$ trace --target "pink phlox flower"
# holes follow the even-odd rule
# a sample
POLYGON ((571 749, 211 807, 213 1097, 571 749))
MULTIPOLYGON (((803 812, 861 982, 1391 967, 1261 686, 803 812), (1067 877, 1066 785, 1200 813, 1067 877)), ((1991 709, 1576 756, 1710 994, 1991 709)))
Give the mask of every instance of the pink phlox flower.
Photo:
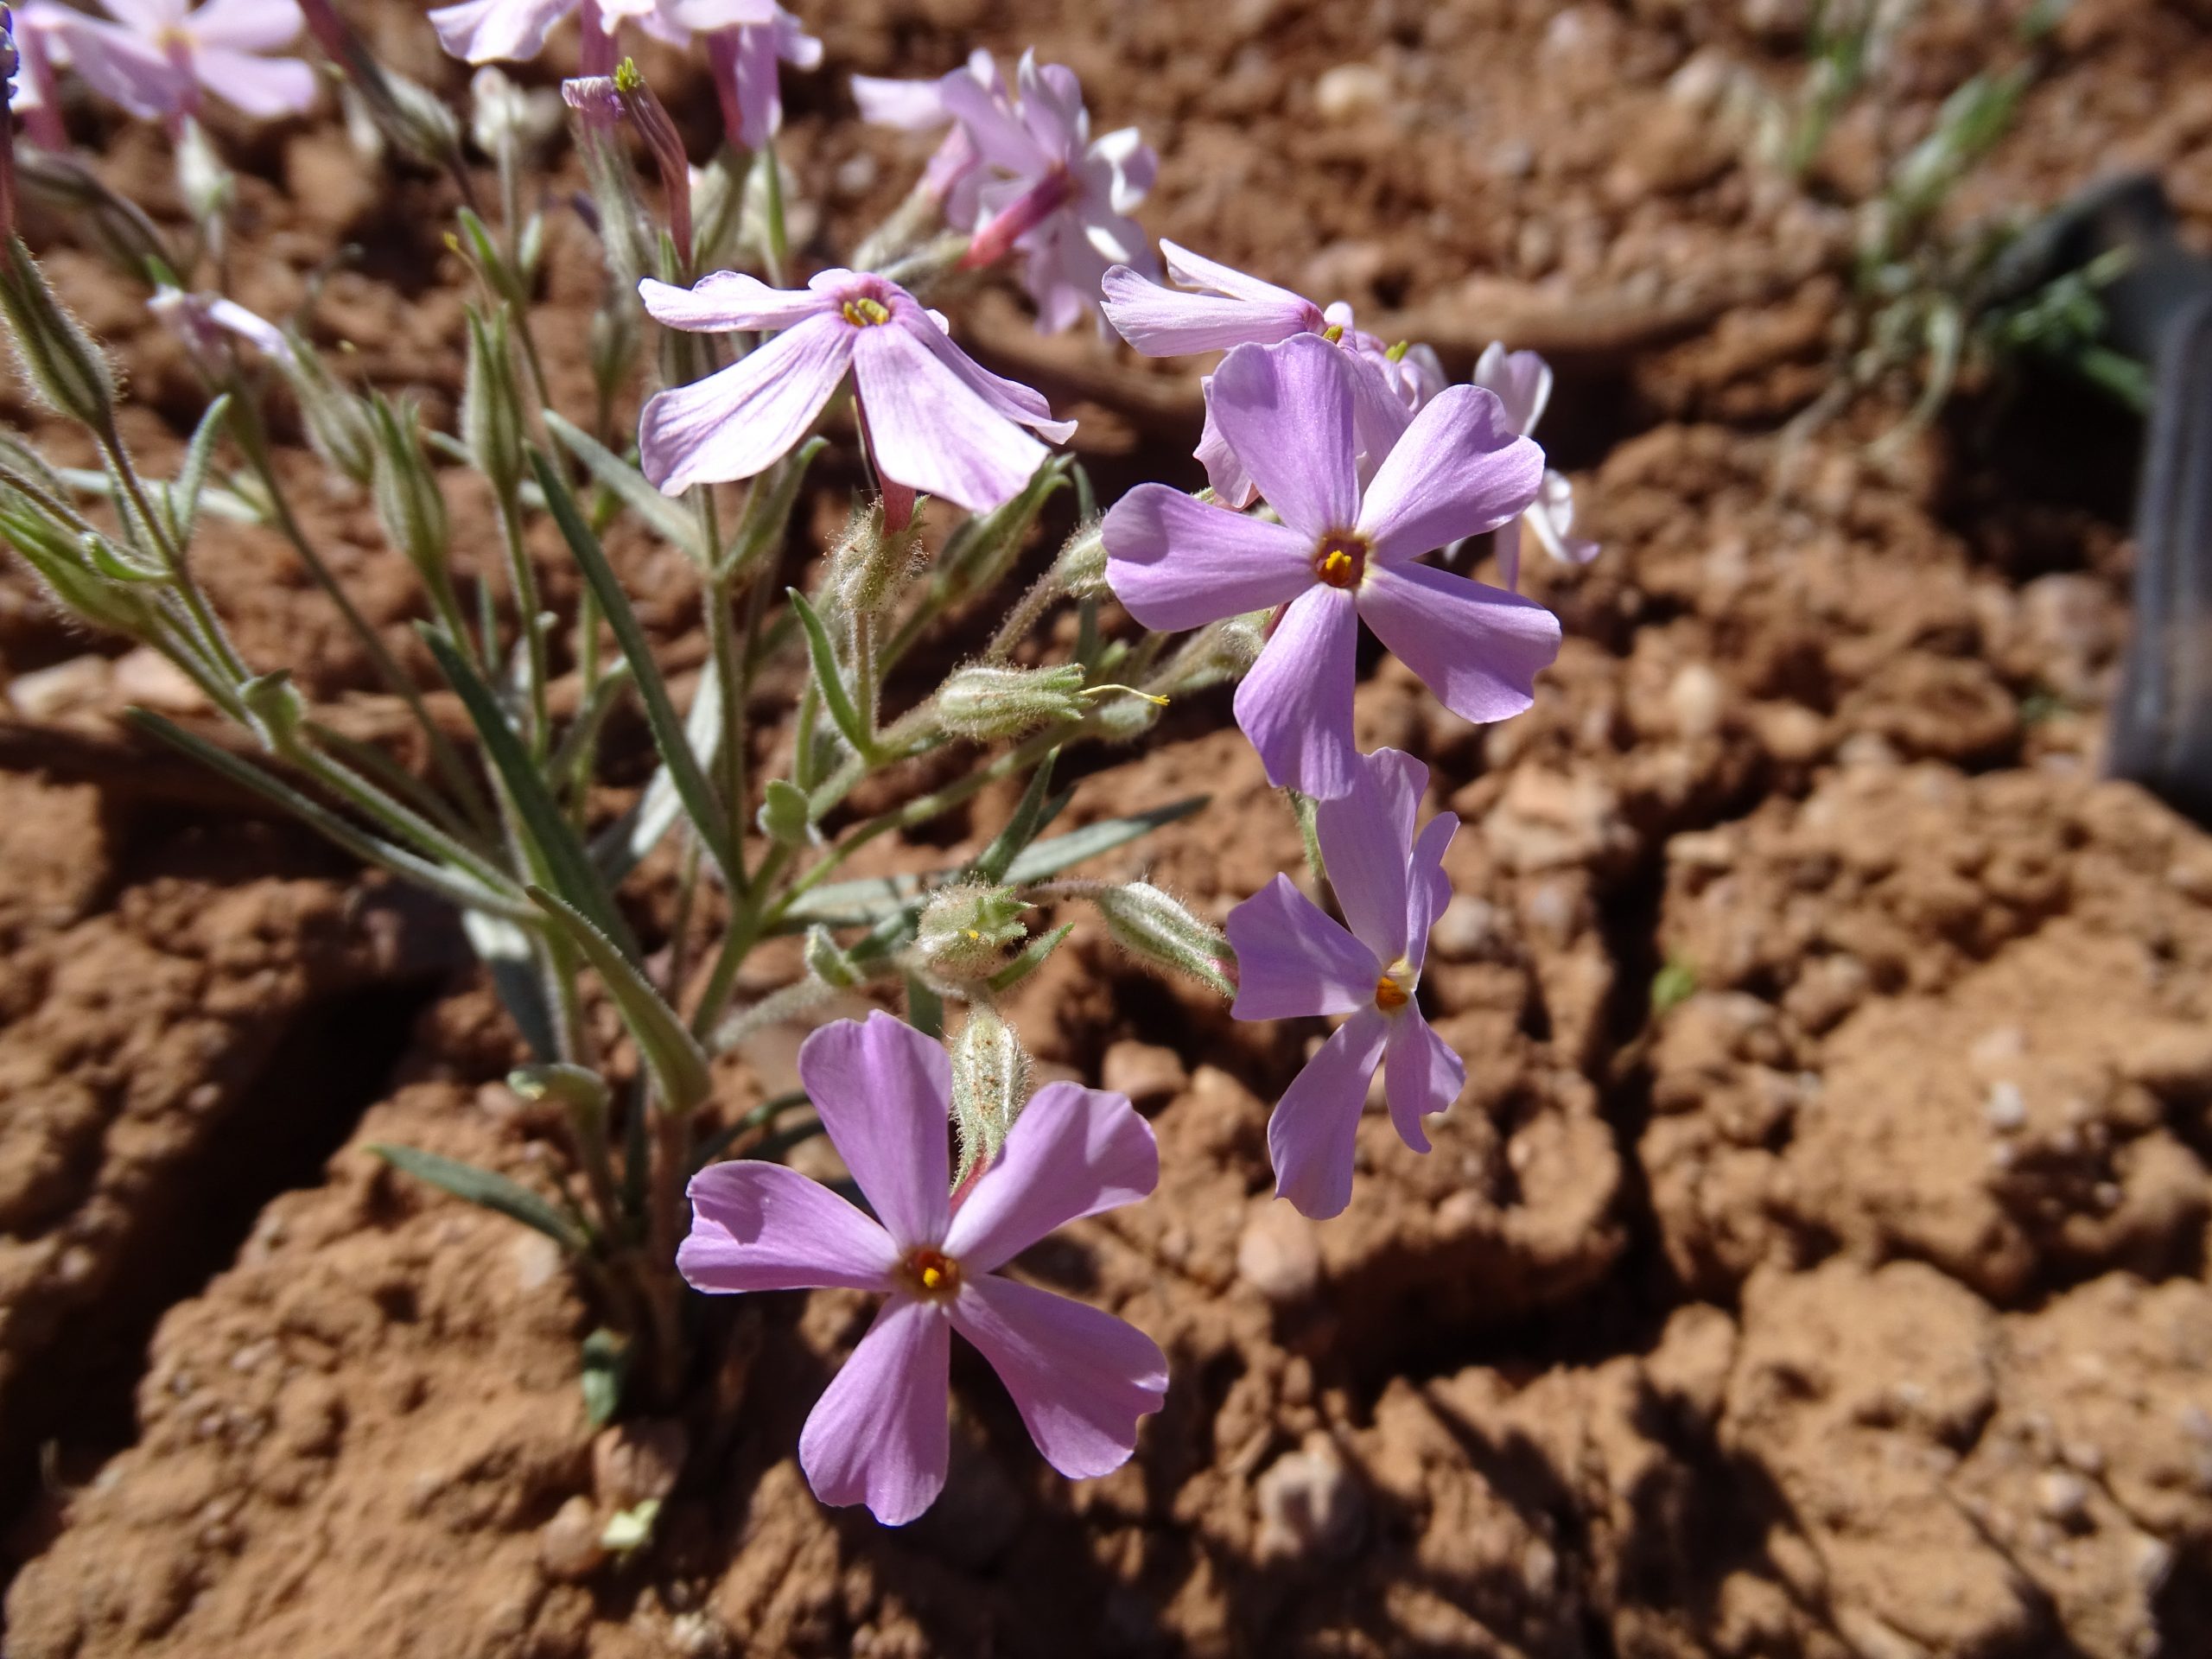
MULTIPOLYGON (((850 85, 862 118, 873 124, 923 134, 949 128, 925 169, 920 188, 941 207, 948 225, 973 232, 980 218, 981 157, 964 125, 957 122, 944 97, 945 77, 914 80, 854 75, 850 85)), ((991 53, 976 48, 964 67, 950 73, 971 79, 989 100, 1011 108, 1011 98, 991 53)))
POLYGON ((60 48, 77 73, 97 91, 139 118, 179 119, 197 111, 203 92, 212 92, 248 116, 264 118, 304 111, 315 100, 317 78, 310 66, 299 58, 268 55, 296 41, 304 24, 296 0, 213 0, 190 10, 185 0, 100 0, 113 22, 51 4, 35 8, 38 23, 60 48))
POLYGON ((948 1196, 950 1067, 942 1046, 881 1012, 823 1027, 802 1046, 798 1070, 830 1137, 876 1217, 785 1166, 747 1160, 711 1165, 690 1184, 695 1220, 677 1258, 684 1279, 702 1292, 734 1292, 843 1287, 887 1296, 874 1323, 810 1414, 799 1440, 799 1461, 817 1498, 834 1506, 864 1502, 881 1523, 901 1526, 925 1513, 941 1491, 947 1474, 950 1335, 956 1330, 982 1352, 1002 1380, 1042 1457, 1069 1478, 1095 1478, 1121 1466, 1134 1452, 1138 1420, 1160 1408, 1168 1382, 1165 1357, 1143 1332, 1099 1309, 999 1275, 1016 1255, 1067 1222, 1142 1199, 1158 1183, 1158 1155, 1153 1132, 1124 1096, 1063 1082, 1046 1084, 1022 1111, 994 1163, 953 1204, 948 1196))
POLYGON ((1434 817, 1415 834, 1416 811, 1428 779, 1427 767, 1398 750, 1385 748, 1360 759, 1352 791, 1317 808, 1316 830, 1327 876, 1346 921, 1342 925, 1317 907, 1284 874, 1230 912, 1226 929, 1237 955, 1240 983, 1232 1017, 1255 1021, 1319 1014, 1349 1014, 1285 1092, 1269 1119, 1268 1141, 1279 1193, 1310 1218, 1321 1219, 1340 1214, 1351 1198, 1356 1128, 1376 1071, 1383 1069, 1389 1116, 1401 1138, 1417 1153, 1431 1149, 1422 1119, 1451 1107, 1465 1082, 1465 1065, 1427 1023, 1415 997, 1431 927, 1451 896, 1441 861, 1459 821, 1449 812, 1434 817))
POLYGON ((162 283, 147 303, 149 313, 181 340, 195 359, 219 376, 225 372, 232 339, 244 340, 272 359, 288 359, 291 346, 281 329, 232 300, 216 295, 189 292, 162 283))
POLYGON ((728 137, 734 143, 755 152, 765 147, 782 124, 779 62, 808 71, 819 67, 824 51, 823 41, 805 33, 798 17, 772 0, 759 10, 765 14, 734 23, 709 24, 709 16, 728 12, 743 0, 675 0, 675 16, 704 33, 728 137))
POLYGON ((696 383, 657 393, 642 411, 639 442, 643 469, 658 487, 673 495, 696 483, 748 478, 766 469, 799 442, 850 369, 864 430, 878 473, 885 479, 980 512, 999 505, 1022 489, 1048 452, 1033 433, 1064 442, 1075 425, 1054 420, 1042 395, 982 368, 951 342, 943 321, 896 284, 875 275, 832 269, 816 275, 804 290, 778 290, 736 271, 709 274, 688 290, 647 278, 639 287, 645 309, 665 326, 696 332, 781 330, 735 363, 696 383))
POLYGON ((1357 625, 1361 620, 1456 713, 1478 722, 1503 719, 1529 706, 1535 676, 1557 655, 1560 626, 1550 612, 1522 598, 1418 563, 1427 553, 1516 518, 1535 496, 1543 466, 1540 449, 1507 428, 1497 397, 1477 387, 1450 387, 1420 411, 1367 481, 1361 477, 1355 385, 1360 372, 1348 354, 1317 335, 1299 334, 1272 346, 1239 346, 1213 376, 1212 404, 1224 435, 1244 460, 1279 524, 1199 501, 1161 484, 1141 484, 1115 505, 1103 524, 1109 582, 1124 607, 1147 628, 1177 631, 1259 610, 1281 607, 1258 658, 1235 695, 1234 711, 1274 783, 1325 799, 1345 793, 1357 780, 1352 709, 1357 625))
MULTIPOLYGON (((1414 379, 1380 339, 1355 327, 1352 308, 1340 301, 1324 308, 1306 297, 1162 241, 1168 276, 1181 288, 1168 288, 1126 266, 1110 270, 1103 279, 1104 315, 1127 342, 1146 356, 1172 356, 1230 349, 1243 344, 1271 345, 1300 334, 1316 335, 1342 347, 1357 367, 1353 378, 1363 478, 1370 476, 1422 402, 1414 379)), ((1249 474, 1213 416, 1211 376, 1201 382, 1206 402, 1205 423, 1196 453, 1217 497, 1234 507, 1249 506, 1258 493, 1249 474)))
MULTIPOLYGON (((1535 500, 1521 518, 1499 528, 1495 541, 1496 553, 1506 588, 1517 590, 1521 527, 1524 524, 1554 560, 1576 565, 1588 563, 1600 550, 1599 543, 1574 535, 1572 484, 1564 474, 1547 467, 1535 500)), ((1549 365, 1535 351, 1508 352, 1500 342, 1492 342, 1482 353, 1473 372, 1473 384, 1497 393, 1514 432, 1531 435, 1548 402, 1554 378, 1549 365)))
POLYGON ((1099 306, 1103 276, 1116 264, 1149 271, 1156 268, 1148 241, 1130 214, 1147 194, 1156 176, 1157 157, 1133 126, 1093 139, 1078 81, 1065 66, 1037 64, 1033 52, 1025 54, 1016 73, 1016 95, 1011 101, 968 73, 947 76, 940 83, 941 97, 993 176, 976 194, 978 221, 966 264, 988 265, 1015 248, 1025 255, 1025 283, 1038 311, 1039 332, 1059 333, 1099 306))
POLYGON ((611 73, 617 55, 616 38, 624 24, 633 24, 653 39, 680 48, 690 45, 694 33, 769 22, 776 9, 772 0, 465 0, 430 10, 428 16, 446 53, 473 64, 534 59, 542 52, 553 29, 573 14, 582 12, 582 71, 588 76, 611 73))

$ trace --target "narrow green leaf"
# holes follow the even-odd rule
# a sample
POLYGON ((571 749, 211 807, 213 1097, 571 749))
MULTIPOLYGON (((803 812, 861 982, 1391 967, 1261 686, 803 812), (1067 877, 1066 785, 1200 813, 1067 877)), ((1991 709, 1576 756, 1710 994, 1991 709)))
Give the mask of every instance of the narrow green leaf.
POLYGON ((1052 776, 1059 752, 1056 749, 1049 752, 1033 774, 1020 802, 1002 830, 976 861, 973 867, 976 875, 991 885, 999 885, 1014 858, 1028 845, 1037 834, 1049 796, 1052 776))
POLYGON ((266 771, 181 728, 165 718, 139 708, 125 711, 124 720, 297 817, 353 855, 422 887, 459 906, 535 926, 541 925, 536 912, 520 899, 484 885, 468 874, 430 861, 362 830, 266 771))
POLYGON ((1004 992, 1010 989, 1039 968, 1073 930, 1075 924, 1069 923, 1034 939, 1022 953, 987 982, 993 992, 1004 992))
POLYGON ((927 1037, 941 1039, 944 1034, 944 1008, 942 996, 916 975, 909 972, 906 976, 908 1022, 927 1037))
MULTIPOLYGON (((803 1089, 772 1096, 746 1113, 736 1121, 701 1141, 693 1150, 691 1166, 692 1173, 721 1158, 736 1141, 747 1133, 771 1124, 782 1112, 809 1103, 809 1096, 803 1089)), ((760 1155, 757 1148, 748 1151, 747 1156, 760 1155)))
POLYGON ((226 391, 210 403, 193 435, 175 482, 168 493, 168 505, 179 545, 186 545, 191 540, 217 441, 223 434, 232 396, 226 391))
POLYGON ((797 588, 786 588, 787 595, 806 635, 816 679, 832 720, 855 753, 865 758, 871 756, 875 747, 842 678, 827 630, 815 609, 797 588))
POLYGON ((529 1226, 549 1237, 570 1254, 583 1254, 588 1243, 549 1201, 507 1177, 480 1166, 414 1147, 373 1142, 367 1150, 404 1173, 447 1193, 529 1226))
MULTIPOLYGON (((1003 876, 1003 883, 1019 886, 1042 880, 1087 859, 1100 856, 1166 824, 1192 815, 1206 804, 1211 797, 1192 797, 1141 813, 1096 823, 1065 835, 1036 841, 1012 860, 1003 876)), ((873 925, 908 906, 930 887, 958 874, 948 869, 928 874, 889 875, 824 884, 794 899, 778 925, 778 931, 798 931, 816 921, 836 926, 873 925)), ((1048 816, 1058 813, 1058 802, 1048 808, 1048 816)))
POLYGON ((550 880, 563 897, 626 955, 635 957, 639 948, 575 829, 561 810, 518 736, 509 725, 495 696, 456 647, 440 632, 425 626, 420 631, 449 684, 460 696, 520 823, 550 880))
POLYGON ((707 1097, 712 1089, 707 1056, 684 1024, 633 964, 585 915, 544 889, 528 887, 529 896, 582 951, 603 980, 656 1083, 668 1109, 679 1114, 690 1111, 707 1097))
POLYGON ((785 533, 801 484, 811 461, 827 445, 826 438, 812 436, 791 453, 771 475, 772 482, 766 494, 758 499, 753 511, 737 528, 722 559, 734 587, 741 590, 751 578, 751 566, 779 546, 785 533))
POLYGON ((593 478, 610 490, 655 534, 703 564, 707 556, 697 519, 652 485, 639 470, 556 412, 547 409, 543 414, 547 429, 585 467, 593 478))
POLYGON ((539 937, 505 918, 466 911, 461 918, 464 934, 490 976, 493 990, 533 1054, 550 1058, 559 1052, 555 1017, 549 1004, 538 955, 539 937))
POLYGON ((646 637, 597 539, 586 523, 569 487, 544 453, 532 447, 529 457, 547 505, 586 578, 634 677, 657 747, 674 789, 706 849, 729 882, 734 884, 741 873, 728 814, 709 780, 671 700, 646 637))
POLYGON ((1035 842, 1014 860, 1004 874, 1006 883, 1017 886, 1044 880, 1080 862, 1116 849, 1155 830, 1193 815, 1208 804, 1210 796, 1197 796, 1134 814, 1096 823, 1064 835, 1035 842))
MULTIPOLYGON (((619 882, 644 860, 680 818, 687 815, 671 767, 664 762, 657 767, 635 804, 594 838, 594 857, 610 882, 619 882)), ((685 751, 702 765, 712 764, 719 750, 722 733, 721 682, 715 673, 702 672, 683 728, 685 751)))

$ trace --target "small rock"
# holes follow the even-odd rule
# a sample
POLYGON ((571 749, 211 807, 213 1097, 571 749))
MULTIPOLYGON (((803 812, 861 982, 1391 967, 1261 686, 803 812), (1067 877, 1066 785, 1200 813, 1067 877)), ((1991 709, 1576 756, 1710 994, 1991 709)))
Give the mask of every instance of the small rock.
POLYGON ((1102 1084, 1107 1090, 1124 1094, 1140 1110, 1163 1104, 1184 1091, 1190 1080, 1180 1057, 1171 1047, 1125 1039, 1109 1046, 1102 1065, 1102 1084))
POLYGON ((2173 1027, 2147 1037, 2124 1063, 2125 1076, 2165 1098, 2188 1100, 2212 1095, 2212 1030, 2173 1027))
POLYGON ((112 687, 112 664, 105 658, 88 653, 15 677, 6 689, 9 699, 21 717, 35 721, 50 720, 68 710, 104 701, 112 687))
POLYGON ((538 1531, 537 1558, 541 1570, 550 1578, 564 1582, 578 1582, 588 1577, 607 1560, 607 1552, 599 1540, 601 1529, 594 1504, 588 1497, 573 1495, 538 1531))
POLYGON ((1259 1509, 1257 1553, 1262 1560, 1342 1559, 1357 1549, 1363 1529, 1366 1505, 1358 1486, 1329 1435, 1318 1430, 1309 1433, 1300 1449, 1281 1458, 1260 1476, 1255 1490, 1259 1509))
POLYGON ((1335 122, 1370 114, 1383 109, 1392 99, 1391 79, 1387 72, 1373 65, 1355 63, 1338 66, 1323 73, 1314 86, 1315 108, 1325 119, 1335 122))
POLYGON ((1239 1239, 1236 1264, 1240 1277, 1277 1306, 1296 1303, 1312 1295, 1319 1281, 1321 1261, 1317 1227, 1287 1204, 1265 1199, 1255 1209, 1239 1239))
POLYGON ((1430 946, 1445 961, 1464 962, 1476 958, 1496 939, 1499 929, 1497 906, 1470 893, 1455 893, 1432 927, 1430 946))
POLYGON ((2017 1084, 2009 1081, 2000 1080, 1991 1084, 1985 1105, 1986 1116, 1991 1128, 1999 1133, 2010 1133, 2022 1127, 2026 1118, 2025 1103, 2022 1092, 2017 1084))
POLYGON ((2039 1510, 2048 1517, 2064 1525, 2080 1520, 2085 1512, 2090 1491, 2088 1483, 2074 1473, 2063 1471, 2050 1471, 2040 1476, 2037 1483, 2037 1499, 2039 1510))
POLYGON ((173 662, 149 646, 138 646, 114 661, 111 666, 112 695, 127 703, 172 714, 190 714, 206 711, 210 707, 205 695, 173 662))

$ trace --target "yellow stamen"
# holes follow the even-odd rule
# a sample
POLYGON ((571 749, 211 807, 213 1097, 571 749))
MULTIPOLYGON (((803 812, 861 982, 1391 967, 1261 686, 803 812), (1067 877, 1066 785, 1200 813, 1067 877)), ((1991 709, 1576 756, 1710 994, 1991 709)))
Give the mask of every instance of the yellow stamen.
POLYGON ((887 308, 874 298, 862 296, 845 302, 841 308, 846 321, 856 327, 877 326, 888 322, 891 315, 887 308))
POLYGON ((1368 550, 1364 540, 1353 533, 1334 532, 1322 537, 1316 550, 1313 566, 1317 578, 1325 584, 1342 590, 1357 586, 1363 575, 1368 550))
POLYGON ((1402 362, 1409 352, 1411 341, 1406 340, 1402 340, 1387 349, 1385 355, 1393 363, 1402 362))
POLYGON ((1410 1000, 1410 994, 1397 980, 1386 974, 1377 979, 1375 993, 1375 1003, 1377 1007, 1386 1013, 1394 1012, 1406 1006, 1410 1000))
POLYGON ((911 1287, 918 1294, 933 1298, 949 1297, 959 1290, 962 1273, 957 1261, 934 1248, 925 1246, 911 1250, 904 1263, 904 1275, 911 1287))
POLYGON ((1343 325, 1332 323, 1322 331, 1322 337, 1332 344, 1341 344, 1345 330, 1343 325))

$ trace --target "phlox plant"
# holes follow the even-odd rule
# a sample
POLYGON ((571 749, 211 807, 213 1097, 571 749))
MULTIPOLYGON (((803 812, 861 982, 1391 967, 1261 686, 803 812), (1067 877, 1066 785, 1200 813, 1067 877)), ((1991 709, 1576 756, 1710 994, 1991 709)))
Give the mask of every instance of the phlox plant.
POLYGON ((538 1229, 566 1250, 604 1327, 585 1344, 584 1390, 594 1418, 671 1405, 693 1376, 704 1293, 844 1286, 882 1297, 876 1320, 812 1412, 798 1451, 817 1495, 899 1524, 926 1510, 946 1478, 948 1355, 956 1332, 996 1369, 1045 1459, 1072 1478, 1118 1467, 1169 1385, 1160 1348, 1126 1322, 1011 1275, 1021 1250, 1070 1220, 1147 1198, 1160 1175, 1154 1134, 1124 1096, 1065 1082, 1039 1087, 1002 1001, 1088 917, 1138 962, 1223 997, 1240 1020, 1346 1015, 1282 1098, 1268 1136, 1281 1196, 1315 1218, 1354 1203, 1353 1130, 1378 1072, 1397 1133, 1418 1151, 1465 1071, 1421 1012, 1420 981, 1456 819, 1421 814, 1426 768, 1353 741, 1354 647, 1363 621, 1459 715, 1494 721, 1526 709, 1560 635, 1542 606, 1452 568, 1467 539, 1530 522, 1548 550, 1579 560, 1566 487, 1530 438, 1549 377, 1528 354, 1486 356, 1475 385, 1451 385, 1433 353, 1362 333, 1349 315, 1170 245, 1163 264, 1132 219, 1155 162, 1133 130, 1096 137, 1073 75, 1026 56, 1008 77, 985 55, 933 82, 856 84, 862 111, 943 138, 912 195, 839 264, 790 244, 776 143, 779 64, 810 67, 821 49, 770 0, 467 0, 429 16, 448 51, 480 65, 466 118, 379 66, 325 0, 107 0, 111 22, 36 7, 15 19, 3 67, 35 118, 0 118, 0 308, 28 391, 90 436, 99 467, 65 472, 19 440, 0 441, 0 534, 67 613, 163 653, 247 741, 227 746, 144 710, 132 720, 378 869, 451 902, 535 1060, 510 1079, 566 1136, 550 1193, 417 1149, 378 1148, 399 1170, 538 1229), (208 90, 250 116, 299 111, 332 85, 375 133, 376 164, 443 169, 459 201, 450 245, 471 276, 455 429, 426 433, 416 405, 325 357, 310 318, 263 319, 229 294, 228 175, 198 116, 208 90), (1153 883, 1066 874, 1205 803, 1179 802, 1057 834, 1058 758, 1084 745, 1136 745, 1169 701, 1236 681, 1235 715, 1309 835, 1310 881, 1281 875, 1216 925, 1153 883), (1225 352, 1207 378, 1206 491, 1142 484, 1101 516, 1046 397, 976 363, 941 312, 983 268, 1015 260, 1047 330, 1096 315, 1145 353, 1225 352), (250 662, 196 575, 203 525, 216 517, 265 524, 287 541, 414 722, 391 752, 346 738, 274 663, 250 662), (207 405, 174 477, 151 477, 122 437, 115 372, 16 232, 22 196, 55 203, 135 280, 206 382, 207 405), (488 60, 531 57, 573 19, 586 72, 563 86, 607 282, 588 341, 594 407, 562 410, 550 396, 537 305, 548 227, 535 212, 540 105, 488 60), (302 429, 336 492, 364 496, 416 579, 431 685, 420 684, 350 600, 298 511, 272 448, 278 419, 302 429), (66 152, 60 71, 174 134, 188 224, 161 227, 66 152), (617 519, 683 555, 695 575, 707 653, 684 707, 601 543, 617 519), (974 857, 928 875, 855 879, 852 855, 961 807, 1001 782, 1018 801, 974 857), (790 587, 776 580, 809 466, 828 444, 853 451, 870 483, 841 537, 790 587), (700 54, 723 105, 726 142, 699 167, 625 47, 635 36, 700 54), (713 1104, 715 1059, 770 1023, 810 1020, 797 1090, 732 1116, 713 1104), (999 616, 982 651, 902 707, 890 677, 938 624, 989 607, 999 616), (602 731, 622 703, 641 710, 657 766, 626 811, 594 804, 602 731), (456 569, 447 474, 480 478, 499 550, 485 575, 456 569), (651 950, 621 888, 661 849, 677 920, 651 950), (1047 502, 1072 490, 1077 528, 1025 588, 1007 589, 1047 502), (803 935, 800 976, 765 995, 740 995, 759 946, 803 935), (814 1133, 833 1144, 852 1185, 824 1186, 780 1161, 814 1133), (545 610, 537 571, 548 556, 573 562, 582 598, 571 615, 545 610), (855 993, 899 1013, 820 1023, 822 1004, 855 993), (594 994, 618 1014, 628 1044, 605 1052, 586 1014, 594 994), (433 717, 431 689, 459 702, 466 730, 433 717), (1030 919, 1046 903, 1079 918, 1040 932, 1030 919))

